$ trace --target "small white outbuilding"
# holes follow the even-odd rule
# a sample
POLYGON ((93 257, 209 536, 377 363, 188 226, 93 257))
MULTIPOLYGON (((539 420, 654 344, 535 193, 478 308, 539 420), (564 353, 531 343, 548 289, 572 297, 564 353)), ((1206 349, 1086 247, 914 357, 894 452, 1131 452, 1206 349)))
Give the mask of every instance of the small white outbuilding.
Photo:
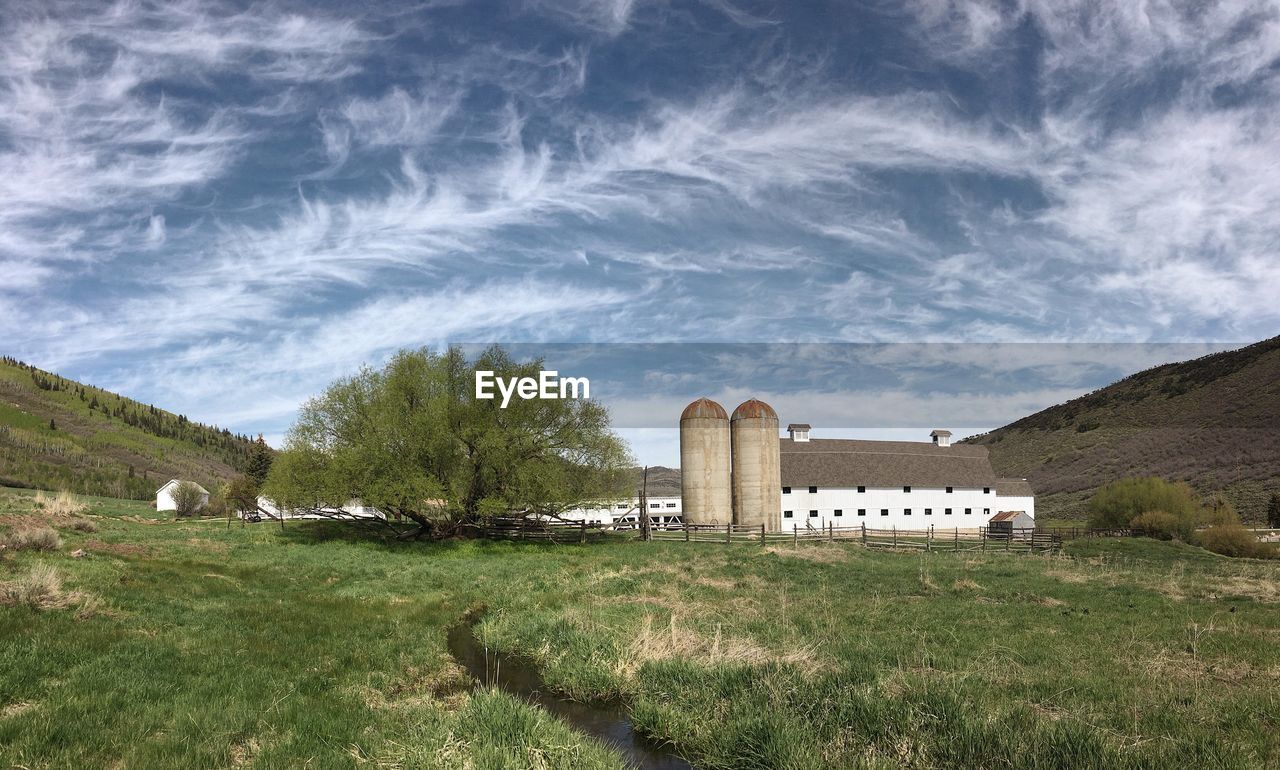
MULTIPOLYGON (((176 505, 173 498, 173 493, 178 484, 183 480, 171 479, 156 491, 156 511, 176 511, 176 505)), ((200 485, 193 482, 188 482, 195 485, 201 494, 201 508, 207 506, 210 493, 200 485)))

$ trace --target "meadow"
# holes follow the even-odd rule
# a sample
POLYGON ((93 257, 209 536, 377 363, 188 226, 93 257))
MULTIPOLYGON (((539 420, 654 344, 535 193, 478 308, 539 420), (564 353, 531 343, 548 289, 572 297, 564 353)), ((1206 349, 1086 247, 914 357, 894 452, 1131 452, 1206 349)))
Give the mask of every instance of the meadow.
POLYGON ((445 632, 472 608, 487 608, 478 630, 492 647, 532 658, 557 690, 581 700, 618 699, 628 704, 637 727, 704 767, 1272 767, 1280 765, 1280 564, 1224 558, 1187 545, 1133 539, 1076 541, 1060 556, 869 551, 853 544, 803 544, 798 547, 634 542, 564 545, 467 541, 417 543, 390 541, 376 528, 324 522, 243 525, 214 520, 169 521, 140 503, 93 497, 75 514, 36 508, 32 493, 0 490, 0 538, 51 525, 61 540, 53 550, 7 548, 0 557, 0 765, 24 767, 621 767, 620 757, 535 708, 497 691, 474 691, 446 650, 445 632))

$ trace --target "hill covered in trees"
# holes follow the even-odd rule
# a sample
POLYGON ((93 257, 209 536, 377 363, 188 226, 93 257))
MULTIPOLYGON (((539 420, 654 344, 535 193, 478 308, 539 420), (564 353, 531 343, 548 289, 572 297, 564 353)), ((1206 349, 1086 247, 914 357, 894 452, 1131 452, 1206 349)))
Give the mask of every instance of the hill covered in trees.
POLYGON ((998 474, 1028 478, 1036 492, 1039 516, 1082 516, 1085 501, 1101 485, 1124 476, 1147 475, 1186 481, 1202 494, 1220 493, 1233 503, 1245 521, 1263 521, 1269 494, 1280 490, 1280 336, 1238 349, 1142 371, 1084 396, 1044 410, 967 441, 987 446, 998 474))
POLYGON ((189 479, 210 488, 249 469, 256 444, 249 437, 200 423, 105 390, 76 382, 7 357, 0 359, 0 486, 30 487, 134 499, 153 499, 156 488, 171 478, 189 479))

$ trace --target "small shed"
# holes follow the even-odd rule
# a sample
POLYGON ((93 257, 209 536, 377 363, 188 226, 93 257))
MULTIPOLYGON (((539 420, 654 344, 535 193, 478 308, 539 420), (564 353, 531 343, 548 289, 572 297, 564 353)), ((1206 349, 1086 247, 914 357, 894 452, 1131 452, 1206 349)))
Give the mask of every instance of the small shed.
POLYGON ((998 513, 989 520, 988 527, 988 532, 993 535, 1000 535, 1011 536, 1022 531, 1033 530, 1035 526, 1034 519, 1024 511, 1004 511, 998 513))
MULTIPOLYGON (((173 491, 182 480, 175 479, 171 479, 158 490, 156 494, 156 511, 176 511, 176 505, 173 499, 173 491)), ((201 494, 201 508, 207 506, 210 493, 200 485, 193 482, 188 482, 195 485, 201 494)))

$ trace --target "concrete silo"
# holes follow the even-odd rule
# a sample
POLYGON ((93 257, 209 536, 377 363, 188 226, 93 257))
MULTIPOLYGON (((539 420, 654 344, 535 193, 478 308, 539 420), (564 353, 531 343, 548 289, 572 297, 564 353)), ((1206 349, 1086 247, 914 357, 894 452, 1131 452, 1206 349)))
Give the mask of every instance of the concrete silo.
POLYGON ((729 523, 733 514, 730 481, 730 425, 727 413, 719 404, 706 398, 700 398, 685 408, 680 419, 681 485, 683 520, 690 524, 729 523))
POLYGON ((779 421, 776 412, 766 403, 751 398, 737 407, 731 418, 733 523, 758 527, 763 523, 768 531, 780 530, 781 504, 779 421))

